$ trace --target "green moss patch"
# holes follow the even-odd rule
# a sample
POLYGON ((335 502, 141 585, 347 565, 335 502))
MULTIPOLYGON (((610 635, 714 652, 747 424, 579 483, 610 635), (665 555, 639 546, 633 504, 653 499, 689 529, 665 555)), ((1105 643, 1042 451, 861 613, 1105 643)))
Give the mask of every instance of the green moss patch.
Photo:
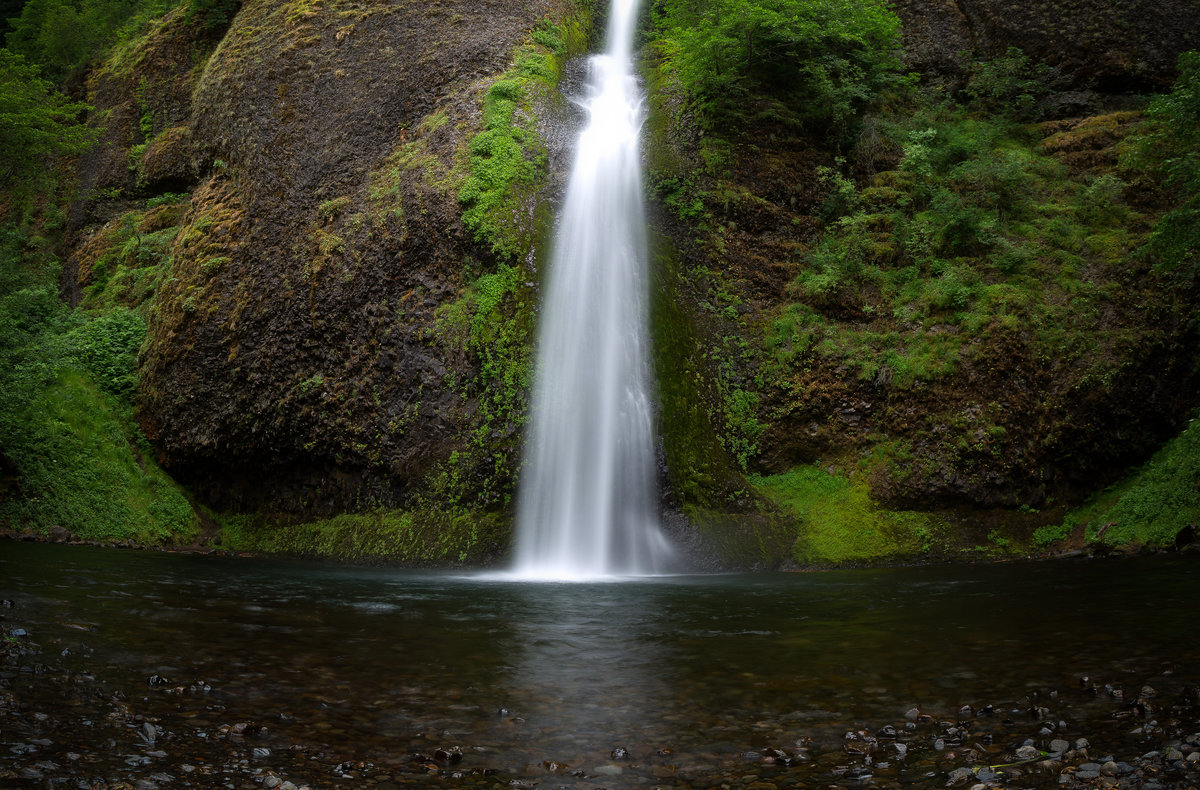
POLYGON ((468 174, 457 195, 463 206, 463 223, 478 242, 486 246, 499 260, 520 261, 538 240, 529 207, 547 177, 547 148, 537 128, 537 102, 555 91, 566 59, 583 51, 591 29, 591 9, 586 3, 580 3, 556 22, 546 22, 517 49, 512 65, 485 93, 482 109, 482 129, 469 143, 468 174))
POLYGON ((367 560, 413 566, 425 565, 482 564, 498 555, 505 531, 496 515, 461 512, 445 513, 380 509, 372 512, 343 514, 327 519, 295 524, 277 525, 257 516, 220 516, 220 546, 228 550, 276 553, 354 561, 367 560))
POLYGON ((748 479, 757 490, 797 518, 797 537, 792 550, 793 558, 800 563, 857 562, 926 554, 942 546, 945 524, 935 516, 923 512, 886 510, 877 507, 871 499, 866 481, 828 472, 814 465, 797 467, 785 473, 769 476, 752 476, 748 479))

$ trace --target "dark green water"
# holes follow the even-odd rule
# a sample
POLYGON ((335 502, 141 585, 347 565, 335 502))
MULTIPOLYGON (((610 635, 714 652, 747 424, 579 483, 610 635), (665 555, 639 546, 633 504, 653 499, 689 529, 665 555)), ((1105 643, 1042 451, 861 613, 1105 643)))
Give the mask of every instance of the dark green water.
MULTIPOLYGON (((0 596, 15 605, 0 610, 5 633, 24 628, 29 636, 8 638, 0 676, 0 787, 76 786, 81 781, 142 781, 142 787, 258 787, 270 773, 310 787, 491 786, 534 781, 542 787, 711 787, 945 784, 947 772, 972 760, 996 765, 1028 738, 1043 750, 1052 738, 1089 738, 1093 755, 1130 759, 1178 735, 1200 731, 1187 686, 1200 684, 1199 565, 1186 557, 680 578, 604 584, 531 584, 451 575, 0 542, 0 596), (869 756, 847 752, 845 733, 890 725, 898 726, 906 754, 883 742, 869 756), (1145 684, 1157 691, 1151 716, 1127 708, 1145 684), (764 748, 798 757, 794 766, 769 763, 764 748), (460 747, 464 759, 436 757, 444 747, 460 747), (909 723, 904 714, 913 707, 930 717, 909 723), (157 726, 153 744, 144 737, 146 721, 157 726)), ((1024 785, 1055 784, 1056 777, 1027 772, 1024 785)))

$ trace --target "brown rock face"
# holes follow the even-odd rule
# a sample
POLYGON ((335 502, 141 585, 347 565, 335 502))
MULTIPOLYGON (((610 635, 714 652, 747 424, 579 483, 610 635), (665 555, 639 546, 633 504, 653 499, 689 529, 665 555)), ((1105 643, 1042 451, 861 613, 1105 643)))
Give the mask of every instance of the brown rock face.
POLYGON ((464 147, 479 125, 480 90, 506 66, 513 48, 551 9, 545 0, 467 0, 333 3, 250 1, 242 8, 199 78, 190 125, 195 169, 208 175, 194 194, 173 250, 173 280, 160 292, 144 354, 140 411, 144 428, 171 471, 220 506, 289 509, 311 513, 397 502, 411 483, 450 454, 473 409, 461 390, 476 364, 444 337, 437 311, 461 297, 464 260, 475 248, 462 229, 457 195, 464 147))
POLYGON ((1058 67, 1076 86, 1107 92, 1120 92, 1165 86, 1173 80, 1178 52, 1200 47, 1200 5, 1192 0, 1046 0, 1032 3, 1025 0, 897 0, 895 7, 905 24, 904 41, 910 63, 917 68, 953 75, 960 69, 958 53, 970 48, 983 57, 1001 54, 1009 47, 1017 47, 1036 60, 1058 67))

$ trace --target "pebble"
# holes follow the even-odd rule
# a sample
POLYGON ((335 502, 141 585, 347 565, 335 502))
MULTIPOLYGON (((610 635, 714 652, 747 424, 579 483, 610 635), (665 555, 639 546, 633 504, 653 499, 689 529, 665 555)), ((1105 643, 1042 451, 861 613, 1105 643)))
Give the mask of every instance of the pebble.
POLYGON ((960 767, 950 772, 947 782, 947 786, 961 784, 976 777, 975 774, 970 768, 960 767))

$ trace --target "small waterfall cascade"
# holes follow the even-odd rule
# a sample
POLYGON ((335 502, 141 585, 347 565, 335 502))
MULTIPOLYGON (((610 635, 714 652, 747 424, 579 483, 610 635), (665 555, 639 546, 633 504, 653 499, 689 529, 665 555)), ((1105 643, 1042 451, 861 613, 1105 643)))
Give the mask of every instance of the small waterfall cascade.
POLYGON ((648 258, 640 167, 641 95, 630 64, 638 0, 613 0, 610 12, 607 53, 590 58, 589 92, 585 104, 589 118, 580 136, 553 249, 539 331, 538 361, 523 476, 518 497, 515 575, 533 579, 586 579, 610 576, 651 575, 665 570, 673 552, 658 524, 648 354, 648 258))

